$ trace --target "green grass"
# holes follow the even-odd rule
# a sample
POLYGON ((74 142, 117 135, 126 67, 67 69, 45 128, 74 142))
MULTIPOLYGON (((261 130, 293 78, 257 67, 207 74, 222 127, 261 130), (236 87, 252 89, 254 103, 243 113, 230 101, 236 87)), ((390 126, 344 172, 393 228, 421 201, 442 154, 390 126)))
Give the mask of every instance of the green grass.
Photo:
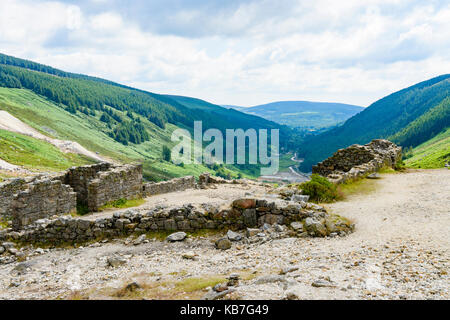
POLYGON ((117 208, 118 209, 122 209, 136 207, 141 205, 145 203, 145 199, 133 199, 129 200, 125 199, 118 199, 118 200, 110 202, 100 208, 99 207, 99 211, 103 211, 104 210, 117 208))
POLYGON ((0 158, 14 165, 21 165, 28 169, 39 171, 60 171, 65 170, 73 166, 78 166, 88 164, 94 162, 87 158, 79 155, 61 152, 59 149, 49 143, 27 136, 3 130, 0 130, 0 158))
POLYGON ((445 164, 450 162, 450 128, 447 128, 445 131, 437 135, 433 138, 422 144, 413 149, 409 158, 406 159, 405 162, 406 167, 413 168, 421 168, 428 169, 439 168, 443 168, 445 164))

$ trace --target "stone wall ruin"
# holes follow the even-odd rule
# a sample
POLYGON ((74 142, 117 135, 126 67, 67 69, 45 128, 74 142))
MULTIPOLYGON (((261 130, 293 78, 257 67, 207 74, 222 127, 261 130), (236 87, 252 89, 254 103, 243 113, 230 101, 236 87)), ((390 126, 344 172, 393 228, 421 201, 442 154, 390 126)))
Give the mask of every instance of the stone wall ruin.
POLYGON ((352 145, 347 148, 338 150, 333 156, 313 166, 312 173, 318 174, 328 178, 331 181, 335 183, 342 183, 346 181, 359 178, 375 172, 384 167, 395 167, 397 162, 401 161, 402 153, 402 148, 389 141, 382 139, 377 139, 365 145, 352 145))
POLYGON ((19 232, 0 232, 0 240, 12 239, 24 242, 48 242, 53 243, 73 241, 78 243, 103 238, 111 238, 155 231, 192 231, 204 229, 232 230, 261 227, 265 225, 290 225, 294 222, 297 222, 295 229, 299 236, 323 237, 348 234, 354 230, 354 225, 344 218, 327 213, 324 208, 312 203, 269 199, 238 199, 225 206, 208 204, 200 205, 186 204, 182 206, 169 208, 161 207, 156 207, 152 209, 137 209, 115 212, 112 216, 95 220, 84 218, 77 218, 66 216, 50 219, 41 219, 25 227, 19 232))
POLYGON ((143 194, 142 187, 142 165, 136 165, 114 166, 108 163, 101 163, 92 165, 72 168, 62 174, 45 176, 41 175, 24 179, 11 179, 0 184, 0 203, 1 207, 0 216, 2 220, 12 220, 12 227, 17 230, 39 219, 76 212, 77 205, 84 205, 91 211, 96 211, 102 206, 111 201, 122 199, 128 199, 141 198, 143 194))

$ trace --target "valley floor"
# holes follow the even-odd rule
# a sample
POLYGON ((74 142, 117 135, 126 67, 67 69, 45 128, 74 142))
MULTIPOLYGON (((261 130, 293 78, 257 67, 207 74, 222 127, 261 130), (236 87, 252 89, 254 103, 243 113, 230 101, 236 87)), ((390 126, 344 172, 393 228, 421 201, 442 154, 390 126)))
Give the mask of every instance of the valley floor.
MULTIPOLYGON (((96 243, 84 248, 40 250, 24 264, 14 263, 0 266, 0 299, 78 299, 82 298, 99 299, 117 298, 127 284, 135 281, 144 288, 122 298, 172 299, 183 299, 202 298, 206 293, 205 288, 221 281, 232 273, 239 273, 243 279, 231 297, 247 299, 282 299, 286 297, 302 299, 450 299, 449 261, 450 237, 450 169, 418 170, 397 174, 383 174, 381 179, 373 181, 375 189, 368 194, 356 194, 343 201, 328 205, 328 210, 352 219, 356 225, 356 231, 350 236, 320 239, 287 238, 263 242, 234 244, 231 249, 225 251, 215 250, 213 241, 218 235, 199 238, 191 238, 181 243, 168 243, 155 240, 135 246, 125 239, 104 243, 96 243), (115 268, 108 267, 106 261, 112 254, 122 257, 125 263, 115 268), (283 268, 286 275, 278 275, 283 268)), ((220 194, 220 185, 217 190, 211 191, 209 196, 220 194)), ((242 189, 241 194, 259 191, 242 189)))

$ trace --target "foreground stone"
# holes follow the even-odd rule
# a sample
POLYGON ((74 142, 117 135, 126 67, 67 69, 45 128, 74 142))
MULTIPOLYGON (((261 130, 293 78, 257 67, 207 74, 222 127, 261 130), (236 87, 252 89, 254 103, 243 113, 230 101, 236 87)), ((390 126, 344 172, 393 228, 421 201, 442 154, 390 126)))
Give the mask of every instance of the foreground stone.
POLYGON ((218 239, 215 243, 216 248, 222 250, 226 250, 230 249, 232 245, 230 240, 229 240, 226 238, 220 238, 222 239, 218 239))
POLYGON ((170 235, 166 238, 167 241, 172 242, 183 241, 187 236, 188 235, 184 232, 177 232, 170 235))

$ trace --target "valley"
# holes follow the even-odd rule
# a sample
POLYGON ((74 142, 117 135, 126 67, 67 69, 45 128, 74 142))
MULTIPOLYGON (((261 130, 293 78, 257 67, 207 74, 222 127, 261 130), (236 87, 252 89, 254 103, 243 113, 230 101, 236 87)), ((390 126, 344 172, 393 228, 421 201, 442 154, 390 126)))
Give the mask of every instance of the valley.
MULTIPOLYGON (((94 77, 70 73, 32 62, 0 54, 0 212, 0 299, 269 299, 449 299, 449 289, 449 172, 450 75, 442 75, 391 94, 364 108, 352 105, 298 101, 281 102, 237 110, 190 97, 152 93, 94 77), (171 150, 176 144, 171 135, 182 130, 185 136, 196 137, 195 121, 202 121, 201 135, 213 128, 223 137, 228 129, 242 129, 244 145, 244 163, 174 163, 171 150), (261 149, 279 156, 279 171, 272 175, 260 175, 263 162, 247 163, 251 156, 244 144, 259 132, 279 129, 279 145, 273 145, 278 138, 270 137, 270 146, 260 144, 252 151, 260 156, 261 149)), ((183 153, 196 144, 190 137, 183 153)))

